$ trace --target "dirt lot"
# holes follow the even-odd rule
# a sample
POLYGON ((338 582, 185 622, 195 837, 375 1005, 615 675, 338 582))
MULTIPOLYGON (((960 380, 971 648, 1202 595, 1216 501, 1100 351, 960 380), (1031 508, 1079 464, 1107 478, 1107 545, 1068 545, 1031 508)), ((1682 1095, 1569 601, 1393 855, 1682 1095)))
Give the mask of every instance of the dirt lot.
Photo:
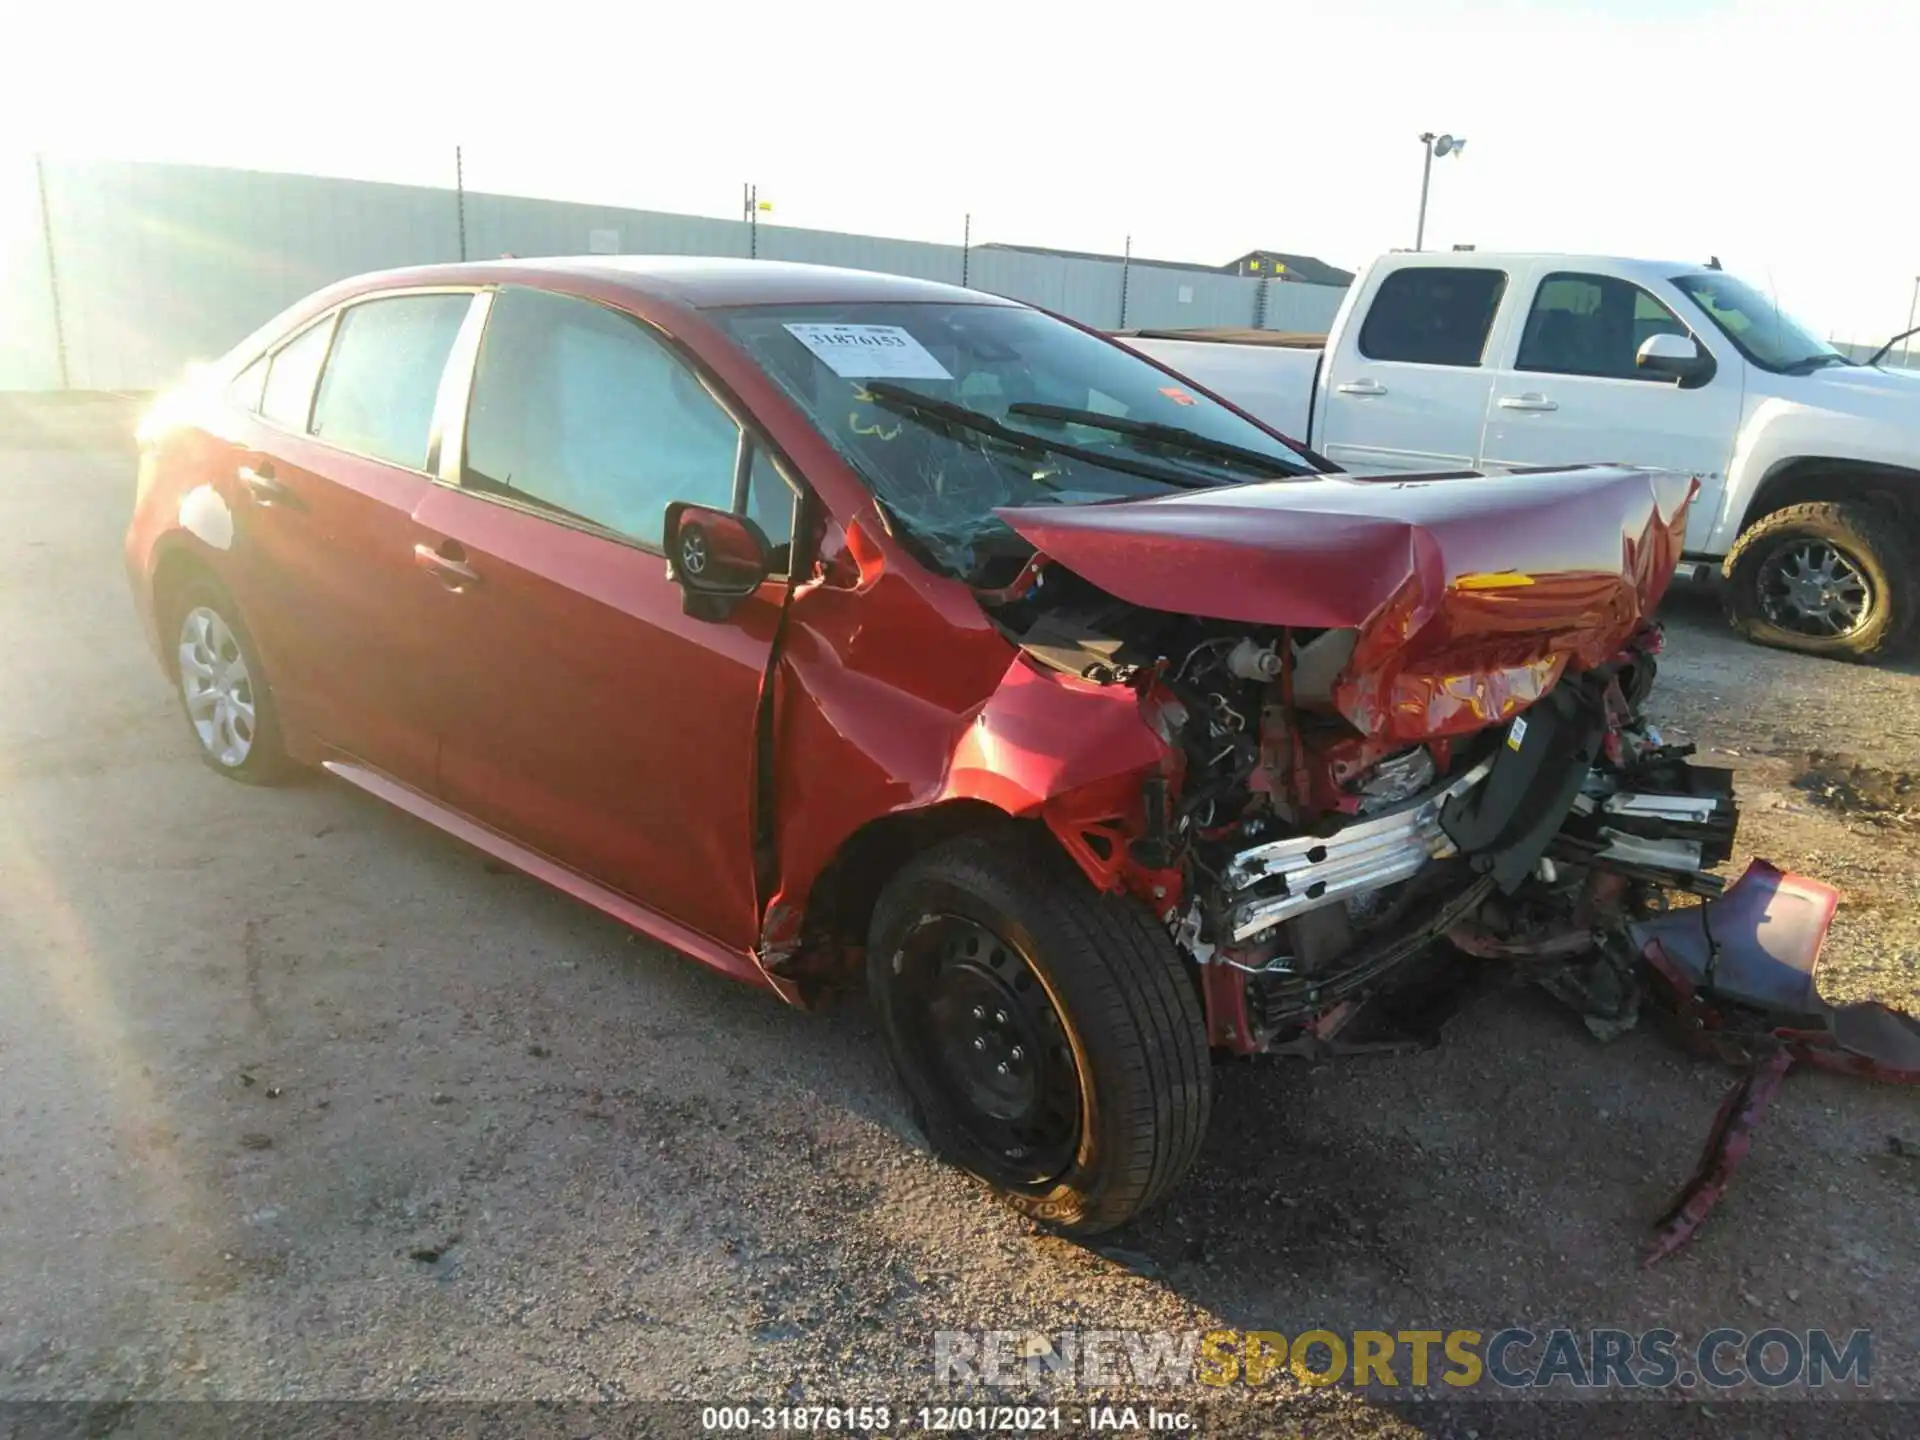
MULTIPOLYGON (((1650 1273, 1637 1265, 1648 1222, 1692 1163, 1728 1077, 1643 1030, 1604 1048, 1544 1000, 1509 993, 1456 1020, 1442 1048, 1410 1059, 1226 1068, 1203 1162, 1174 1203, 1094 1251, 1038 1233, 916 1147, 862 1006, 807 1017, 710 974, 338 784, 260 792, 225 782, 199 766, 131 619, 117 548, 132 481, 125 455, 14 449, 0 459, 0 1227, 0 1397, 898 1399, 926 1395, 936 1329, 1497 1329, 1505 1325, 1874 1329, 1874 1393, 1920 1398, 1920 1095, 1795 1073, 1728 1200, 1693 1249, 1650 1273)), ((1920 839, 1907 770, 1920 762, 1920 675, 1832 666, 1743 647, 1699 601, 1671 606, 1671 653, 1655 706, 1674 732, 1729 756, 1749 806, 1741 847, 1838 882, 1849 895, 1828 953, 1830 992, 1920 1002, 1920 839)), ((1262 1392, 1283 1433, 1559 1433, 1568 1417, 1506 1401, 1470 1417, 1297 1392, 1262 1392)), ((1799 1435, 1843 1409, 1852 1433, 1899 1427, 1872 1406, 1734 1406, 1736 1421, 1688 1411, 1690 1424, 1799 1435)), ((1672 1406, 1634 1406, 1606 1422, 1654 1434, 1681 1417, 1672 1406)))

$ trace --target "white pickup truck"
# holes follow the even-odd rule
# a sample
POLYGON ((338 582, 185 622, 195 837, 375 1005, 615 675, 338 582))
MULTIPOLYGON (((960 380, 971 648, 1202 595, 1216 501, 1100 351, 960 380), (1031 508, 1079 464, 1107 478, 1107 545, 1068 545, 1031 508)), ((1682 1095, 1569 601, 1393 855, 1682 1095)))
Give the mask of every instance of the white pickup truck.
POLYGON ((1756 641, 1835 657, 1878 661, 1910 639, 1920 610, 1920 374, 1851 362, 1780 312, 1770 297, 1716 267, 1593 256, 1396 253, 1378 259, 1353 284, 1322 347, 1296 337, 1191 338, 1194 332, 1148 332, 1118 337, 1357 474, 1616 462, 1691 471, 1700 481, 1686 536, 1686 571, 1703 580, 1719 568, 1732 623, 1756 641))

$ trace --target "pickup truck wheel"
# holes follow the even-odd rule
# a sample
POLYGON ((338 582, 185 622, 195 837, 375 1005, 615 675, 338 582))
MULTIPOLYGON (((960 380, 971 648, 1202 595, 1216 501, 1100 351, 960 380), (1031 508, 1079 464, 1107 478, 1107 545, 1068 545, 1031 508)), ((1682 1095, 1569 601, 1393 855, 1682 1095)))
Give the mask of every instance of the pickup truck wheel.
POLYGON ((1120 1225, 1167 1194, 1187 1171, 1204 1136, 1211 1105, 1210 1061, 1198 996, 1170 937, 1136 901, 1099 894, 1044 838, 1005 831, 965 835, 916 857, 892 880, 875 909, 868 953, 869 989, 893 1062, 935 1152, 992 1186, 1021 1211, 1071 1234, 1094 1234, 1120 1225))
POLYGON ((1902 646, 1913 630, 1916 604, 1912 543, 1895 518, 1873 505, 1856 502, 1823 502, 1791 506, 1763 517, 1740 536, 1724 561, 1725 603, 1732 626, 1758 643, 1823 656, 1865 662, 1880 661, 1902 646))

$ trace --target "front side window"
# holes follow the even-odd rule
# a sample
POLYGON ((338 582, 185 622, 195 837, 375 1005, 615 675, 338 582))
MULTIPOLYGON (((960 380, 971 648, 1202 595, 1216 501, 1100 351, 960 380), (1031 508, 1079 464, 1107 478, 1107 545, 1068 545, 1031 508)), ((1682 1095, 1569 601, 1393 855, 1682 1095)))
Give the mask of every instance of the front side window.
POLYGON ((265 419, 291 430, 305 432, 312 406, 315 383, 326 357, 334 326, 334 317, 330 316, 310 327, 276 351, 270 359, 259 411, 265 419))
POLYGON ((1636 359, 1641 342, 1655 334, 1690 334, 1668 308, 1639 286, 1613 276, 1555 272, 1541 280, 1526 322, 1515 363, 1518 370, 1604 378, 1664 380, 1637 369, 1636 359))
POLYGON ((1776 373, 1803 372, 1829 365, 1849 363, 1832 347, 1821 341, 1751 285, 1719 270, 1671 277, 1673 282, 1751 362, 1776 373))
POLYGON ((1504 270, 1412 265, 1387 275, 1374 295, 1359 336, 1359 353, 1372 360, 1464 367, 1479 366, 1508 279, 1504 270))
POLYGON ((1317 473, 1313 463, 1265 429, 1199 394, 1129 350, 1026 307, 988 304, 850 302, 742 307, 708 311, 739 346, 787 392, 937 568, 974 580, 1032 553, 993 512, 1003 506, 1082 503, 1317 473))
POLYGON ((756 447, 748 474, 748 487, 744 513, 758 525, 769 541, 774 553, 774 571, 784 574, 792 535, 797 494, 782 476, 764 449, 756 447))
POLYGON ((692 371, 639 322, 588 300, 510 286, 497 294, 481 345, 466 430, 465 483, 476 489, 587 521, 655 549, 661 545, 666 506, 676 501, 732 510, 740 437, 739 428, 692 371))
POLYGON ((311 432, 338 447, 415 471, 425 469, 435 402, 450 349, 473 300, 467 293, 399 296, 365 301, 344 310, 314 405, 311 432))

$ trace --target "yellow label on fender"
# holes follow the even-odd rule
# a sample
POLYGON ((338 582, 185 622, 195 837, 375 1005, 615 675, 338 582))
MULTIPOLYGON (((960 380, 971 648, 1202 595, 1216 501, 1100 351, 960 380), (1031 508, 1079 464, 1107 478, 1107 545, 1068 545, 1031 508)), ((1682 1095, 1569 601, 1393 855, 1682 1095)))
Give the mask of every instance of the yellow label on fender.
POLYGON ((1524 717, 1516 716, 1511 725, 1505 742, 1508 747, 1517 752, 1522 748, 1527 730, 1527 725, 1524 717))
POLYGON ((1489 572, 1464 574, 1452 581, 1453 589, 1470 591, 1533 586, 1536 582, 1532 576, 1518 572, 1489 572))

